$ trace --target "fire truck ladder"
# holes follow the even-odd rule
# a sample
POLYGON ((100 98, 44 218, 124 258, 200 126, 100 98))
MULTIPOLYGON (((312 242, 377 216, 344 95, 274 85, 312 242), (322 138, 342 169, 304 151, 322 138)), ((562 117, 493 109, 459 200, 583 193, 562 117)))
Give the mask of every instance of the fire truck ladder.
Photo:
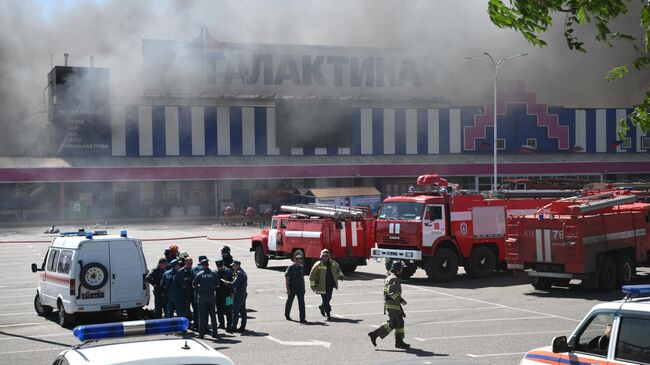
POLYGON ((344 207, 320 204, 297 204, 299 205, 285 206, 281 206, 281 210, 285 212, 297 214, 302 214, 310 216, 316 216, 337 219, 361 219, 365 217, 366 213, 363 209, 344 207))
POLYGON ((582 204, 569 206, 569 208, 579 214, 591 212, 598 210, 616 206, 618 205, 635 203, 636 199, 636 195, 627 195, 606 199, 598 200, 591 202, 582 204))

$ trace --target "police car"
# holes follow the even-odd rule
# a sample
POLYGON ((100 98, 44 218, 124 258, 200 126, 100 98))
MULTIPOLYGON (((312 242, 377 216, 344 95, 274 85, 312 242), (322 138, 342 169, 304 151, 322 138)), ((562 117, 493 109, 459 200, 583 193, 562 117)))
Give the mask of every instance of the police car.
POLYGON ((144 339, 139 341, 110 343, 94 343, 101 340, 131 336, 147 336, 180 333, 186 332, 189 323, 187 319, 183 317, 175 318, 78 326, 74 328, 73 333, 82 343, 60 353, 55 359, 53 365, 60 365, 92 364, 103 365, 150 364, 161 365, 191 365, 195 364, 234 365, 232 360, 201 341, 189 338, 173 337, 162 339, 144 339))
POLYGON ((569 338, 563 336, 554 338, 551 346, 529 351, 524 357, 520 364, 574 364, 578 365, 597 364, 650 364, 650 298, 640 298, 641 295, 650 295, 650 285, 631 285, 622 287, 626 296, 624 300, 600 304, 593 307, 569 338))
POLYGON ((149 286, 145 279, 147 272, 147 266, 140 241, 128 236, 126 231, 121 231, 119 236, 109 234, 105 231, 85 231, 81 229, 77 232, 63 232, 53 240, 40 268, 33 262, 31 271, 40 273, 34 303, 36 313, 41 316, 49 315, 55 308, 58 312, 59 324, 64 327, 72 326, 75 321, 75 313, 126 310, 130 317, 136 317, 138 313, 149 301, 149 286))

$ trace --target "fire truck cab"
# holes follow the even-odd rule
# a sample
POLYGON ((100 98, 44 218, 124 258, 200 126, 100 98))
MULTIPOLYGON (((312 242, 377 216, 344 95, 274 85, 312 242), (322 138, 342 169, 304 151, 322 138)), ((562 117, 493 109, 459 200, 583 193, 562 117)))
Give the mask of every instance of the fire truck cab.
POLYGON ((321 250, 328 249, 332 258, 338 262, 344 272, 354 272, 359 265, 365 265, 374 241, 374 218, 370 209, 341 207, 327 205, 307 204, 308 205, 281 206, 282 211, 289 213, 273 216, 271 223, 271 227, 252 237, 251 250, 254 254, 255 262, 258 269, 267 267, 269 259, 290 259, 298 252, 303 254, 305 270, 308 273, 312 266, 320 257, 321 250))
POLYGON ((371 256, 375 258, 385 258, 389 266, 391 260, 398 259, 407 262, 401 276, 407 278, 413 275, 419 266, 432 281, 449 281, 455 277, 459 266, 464 266, 467 273, 473 277, 486 277, 492 275, 497 267, 505 261, 505 224, 507 215, 534 212, 537 207, 545 205, 552 200, 535 198, 521 199, 487 199, 481 194, 461 194, 448 185, 447 180, 436 175, 423 175, 418 178, 418 185, 429 187, 420 192, 413 189, 404 195, 385 199, 376 222, 376 247, 372 249, 371 256))
POLYGON ((650 204, 636 202, 637 197, 620 191, 559 200, 540 209, 534 214, 510 218, 507 228, 507 262, 510 269, 525 272, 530 276, 532 285, 537 289, 548 290, 554 285, 567 286, 571 279, 580 279, 584 286, 610 291, 621 285, 629 283, 634 278, 636 267, 646 265, 650 251, 650 204))

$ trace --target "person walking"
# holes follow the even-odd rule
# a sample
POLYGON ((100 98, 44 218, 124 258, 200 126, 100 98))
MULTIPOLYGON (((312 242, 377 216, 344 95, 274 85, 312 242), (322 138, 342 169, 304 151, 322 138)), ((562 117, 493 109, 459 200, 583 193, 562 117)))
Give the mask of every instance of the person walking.
MULTIPOLYGON (((219 322, 219 328, 224 329, 231 327, 231 315, 233 298, 231 297, 232 289, 229 285, 223 284, 225 285, 219 285, 216 290, 216 301, 217 315, 219 322)), ((232 282, 232 272, 229 267, 225 267, 223 260, 218 260, 216 263, 217 269, 216 273, 220 282, 232 282)))
POLYGON ((158 266, 150 271, 145 278, 148 283, 153 286, 154 302, 154 318, 158 319, 162 318, 163 312, 165 310, 166 302, 166 296, 163 289, 160 284, 165 271, 167 271, 168 264, 167 259, 163 257, 159 259, 158 266))
POLYGON ((174 310, 178 317, 185 317, 185 288, 186 284, 184 275, 179 269, 179 263, 177 259, 175 259, 170 262, 170 269, 166 271, 161 280, 160 286, 166 291, 167 297, 167 303, 165 317, 168 318, 174 317, 174 310))
POLYGON ((243 332, 246 330, 247 318, 246 306, 247 292, 247 275, 241 267, 241 262, 237 260, 233 260, 231 266, 233 273, 233 280, 230 282, 225 282, 232 287, 233 291, 231 295, 233 299, 233 307, 231 313, 231 321, 230 326, 226 331, 230 333, 237 331, 238 332, 243 332), (238 322, 241 316, 241 327, 237 328, 238 322))
POLYGON ((322 299, 322 303, 319 307, 321 314, 329 320, 331 320, 331 301, 334 287, 338 290, 338 281, 344 279, 344 276, 337 262, 331 259, 329 250, 323 249, 321 253, 320 261, 312 267, 310 274, 310 287, 316 294, 320 294, 322 299))
POLYGON ((215 312, 215 289, 219 286, 218 275, 209 268, 209 260, 205 257, 200 263, 203 270, 196 274, 193 280, 192 284, 198 299, 198 314, 199 334, 198 338, 204 338, 208 325, 208 315, 211 322, 212 330, 212 337, 216 339, 218 325, 215 312))
POLYGON ((285 281, 287 293, 287 298, 285 306, 285 318, 291 322, 290 314, 295 296, 298 300, 300 323, 307 323, 306 319, 304 298, 305 294, 303 256, 297 253, 294 257, 294 264, 288 267, 285 273, 285 281))
POLYGON ((371 342, 376 348, 376 341, 378 337, 382 339, 389 335, 391 331, 395 330, 395 348, 407 349, 411 346, 404 342, 405 333, 404 328, 404 320, 405 314, 402 306, 408 303, 402 297, 401 281, 399 277, 402 271, 402 261, 396 260, 391 263, 391 269, 385 281, 383 290, 384 296, 384 310, 388 315, 388 320, 384 325, 368 333, 371 342))

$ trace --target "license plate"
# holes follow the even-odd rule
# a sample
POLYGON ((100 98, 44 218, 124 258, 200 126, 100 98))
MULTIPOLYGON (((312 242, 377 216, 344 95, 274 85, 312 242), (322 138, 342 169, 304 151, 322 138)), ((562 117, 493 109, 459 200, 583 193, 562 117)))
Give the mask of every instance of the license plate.
POLYGON ((104 294, 103 292, 100 292, 96 293, 82 293, 81 298, 84 299, 89 299, 104 298, 104 294))

